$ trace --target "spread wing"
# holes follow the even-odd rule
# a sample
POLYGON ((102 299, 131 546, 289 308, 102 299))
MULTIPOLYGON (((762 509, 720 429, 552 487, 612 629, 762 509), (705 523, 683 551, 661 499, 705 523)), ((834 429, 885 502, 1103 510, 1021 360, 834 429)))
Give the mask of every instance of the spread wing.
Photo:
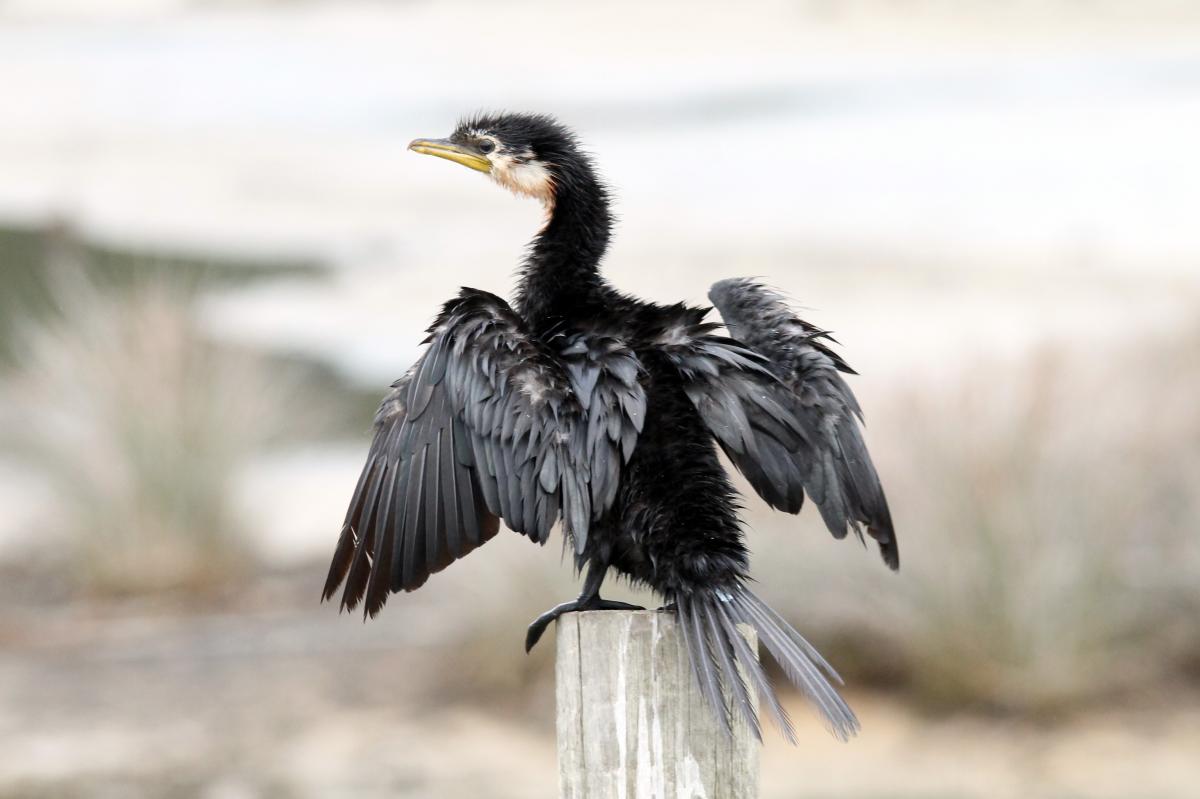
POLYGON ((795 453, 804 446, 807 434, 794 412, 795 398, 772 371, 764 357, 738 341, 714 333, 721 325, 703 322, 706 310, 676 305, 654 342, 654 348, 683 378, 685 392, 720 446, 760 493, 775 507, 798 510, 803 498, 803 486, 796 473, 795 453))
POLYGON ((797 318, 780 295, 747 279, 730 279, 716 283, 708 294, 734 338, 764 358, 768 369, 788 390, 793 400, 790 406, 801 429, 800 446, 791 449, 785 441, 778 442, 788 449, 786 466, 778 468, 779 448, 769 444, 765 449, 770 463, 733 459, 759 494, 772 506, 794 514, 800 510, 805 491, 817 505, 828 529, 840 539, 851 529, 861 538, 863 528, 878 542, 884 561, 895 570, 899 564, 898 547, 886 498, 860 432, 861 408, 840 372, 853 373, 849 366, 825 344, 829 334, 797 318))
POLYGON ((633 451, 646 411, 637 358, 619 339, 591 332, 559 336, 549 347, 532 338, 522 321, 501 298, 483 291, 463 289, 457 298, 447 303, 429 331, 427 351, 404 378, 396 382, 377 413, 373 443, 346 516, 323 593, 327 600, 345 580, 342 605, 351 609, 365 599, 366 612, 374 616, 391 592, 415 589, 436 573, 496 535, 501 518, 508 527, 544 544, 560 516, 578 552, 585 546, 590 522, 606 511, 616 493, 621 468, 633 451))

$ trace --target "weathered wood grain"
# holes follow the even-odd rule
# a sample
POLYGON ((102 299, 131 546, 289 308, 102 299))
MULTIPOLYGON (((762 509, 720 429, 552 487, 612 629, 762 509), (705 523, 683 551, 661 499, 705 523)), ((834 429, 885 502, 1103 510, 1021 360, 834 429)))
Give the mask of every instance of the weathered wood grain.
MULTIPOLYGON (((598 611, 566 614, 557 622, 556 694, 560 795, 563 799, 752 799, 757 796, 759 744, 746 724, 735 713, 733 737, 722 730, 695 683, 674 614, 654 611, 598 611)), ((753 630, 743 626, 743 634, 756 646, 753 630)))

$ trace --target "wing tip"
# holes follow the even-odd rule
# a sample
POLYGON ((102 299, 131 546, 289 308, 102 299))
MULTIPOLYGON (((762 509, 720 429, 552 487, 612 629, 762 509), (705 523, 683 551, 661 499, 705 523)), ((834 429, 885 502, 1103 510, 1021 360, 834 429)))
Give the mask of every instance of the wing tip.
POLYGON ((893 571, 899 571, 900 561, 898 541, 888 505, 881 492, 880 499, 880 506, 872 521, 867 521, 866 526, 868 535, 877 542, 881 557, 887 566, 893 571))
POLYGON ((875 528, 869 528, 872 535, 878 542, 881 557, 890 570, 899 572, 900 564, 899 548, 893 534, 886 540, 882 540, 875 535, 875 528))

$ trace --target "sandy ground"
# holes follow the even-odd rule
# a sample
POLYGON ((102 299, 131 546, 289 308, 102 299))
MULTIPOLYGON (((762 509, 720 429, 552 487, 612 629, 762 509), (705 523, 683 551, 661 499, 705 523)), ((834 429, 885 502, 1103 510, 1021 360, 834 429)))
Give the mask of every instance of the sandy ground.
MULTIPOLYGON (((543 676, 506 693, 507 698, 482 698, 470 688, 477 665, 450 657, 455 643, 441 639, 412 604, 393 609, 367 627, 310 601, 316 574, 304 573, 221 600, 252 611, 178 615, 170 604, 6 609, 0 619, 0 796, 161 797, 550 797, 557 793, 550 685, 543 676)), ((792 749, 774 735, 767 740, 762 769, 763 799, 794 797, 1193 797, 1200 786, 1200 704, 1147 696, 1149 710, 1117 709, 1038 723, 976 717, 924 717, 882 695, 851 695, 865 728, 860 738, 845 746, 828 737, 796 696, 789 699, 795 717, 802 720, 800 745, 792 749)))

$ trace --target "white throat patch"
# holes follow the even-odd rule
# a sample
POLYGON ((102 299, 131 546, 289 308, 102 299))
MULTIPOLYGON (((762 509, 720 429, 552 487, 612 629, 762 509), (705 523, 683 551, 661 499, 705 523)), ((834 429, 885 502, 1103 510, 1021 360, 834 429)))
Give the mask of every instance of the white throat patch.
POLYGON ((490 175, 498 183, 516 194, 536 198, 549 208, 554 203, 554 180, 550 172, 543 163, 534 159, 522 162, 506 154, 493 157, 490 175))

